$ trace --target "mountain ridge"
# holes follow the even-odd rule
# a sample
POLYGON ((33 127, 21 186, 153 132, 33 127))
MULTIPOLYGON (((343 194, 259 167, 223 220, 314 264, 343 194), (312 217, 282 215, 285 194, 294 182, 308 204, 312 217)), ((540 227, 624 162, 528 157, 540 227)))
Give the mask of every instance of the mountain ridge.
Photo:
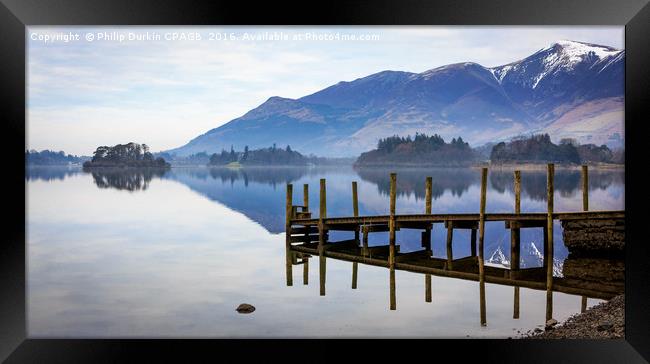
POLYGON ((442 135, 447 140, 460 135, 474 146, 536 132, 547 132, 555 139, 571 136, 581 142, 621 146, 624 140, 623 125, 624 66, 625 52, 611 47, 573 41, 560 41, 540 50, 525 58, 504 65, 488 68, 473 62, 462 62, 433 68, 420 73, 386 70, 350 81, 342 81, 308 95, 295 99, 274 96, 242 116, 198 136, 185 145, 166 152, 187 155, 203 151, 213 153, 232 146, 241 149, 246 145, 252 148, 289 145, 306 154, 312 153, 324 156, 352 156, 374 148, 378 139, 393 135, 413 135, 417 132, 442 135))

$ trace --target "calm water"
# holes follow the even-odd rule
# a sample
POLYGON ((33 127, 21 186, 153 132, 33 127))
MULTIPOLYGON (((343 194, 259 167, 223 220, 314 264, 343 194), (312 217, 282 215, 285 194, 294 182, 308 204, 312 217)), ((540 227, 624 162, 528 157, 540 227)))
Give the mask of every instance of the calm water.
MULTIPOLYGON (((546 292, 521 288, 520 319, 513 319, 513 287, 486 284, 487 327, 479 325, 479 282, 432 276, 433 303, 424 302, 424 275, 400 271, 396 271, 397 311, 389 311, 389 271, 383 268, 359 264, 357 290, 351 290, 352 263, 327 258, 327 296, 319 296, 317 259, 309 269, 309 285, 302 285, 302 266, 294 266, 294 286, 286 287, 284 242, 285 184, 294 183, 294 204, 302 202, 302 184, 310 183, 310 203, 317 207, 319 178, 327 178, 328 217, 352 215, 351 181, 358 181, 360 215, 388 214, 388 170, 356 171, 350 167, 241 169, 174 168, 166 172, 113 172, 89 174, 73 168, 41 167, 27 169, 28 334, 32 337, 472 337, 512 337, 545 323, 546 292), (234 311, 241 302, 255 305, 256 312, 245 316, 234 311)), ((397 170, 398 188, 397 213, 424 213, 424 177, 433 176, 433 213, 479 212, 480 170, 470 169, 397 170)), ((624 171, 591 171, 590 176, 590 208, 594 210, 624 210, 624 171)), ((579 211, 582 207, 579 171, 556 170, 555 211, 579 211)), ((512 172, 490 171, 487 201, 487 212, 509 212, 513 211, 512 172)), ((545 172, 522 171, 522 211, 545 212, 545 172)), ((485 256, 500 264, 498 250, 509 260, 509 233, 501 223, 486 223, 485 256)), ((541 266, 536 250, 542 251, 542 229, 522 229, 522 267, 541 266)), ((581 297, 554 292, 553 317, 561 321, 580 311, 581 297)), ((397 241, 402 252, 420 249, 419 231, 397 231, 397 241)), ((454 231, 454 258, 469 255, 469 231, 454 231)), ((555 224, 555 262, 560 276, 562 264, 568 253, 562 242, 561 227, 555 224)), ((438 223, 433 230, 433 254, 445 258, 445 229, 438 223)), ((387 244, 387 233, 370 234, 370 244, 387 244)), ((330 234, 333 241, 353 233, 330 234)), ((598 299, 588 299, 588 307, 598 303, 598 299)))

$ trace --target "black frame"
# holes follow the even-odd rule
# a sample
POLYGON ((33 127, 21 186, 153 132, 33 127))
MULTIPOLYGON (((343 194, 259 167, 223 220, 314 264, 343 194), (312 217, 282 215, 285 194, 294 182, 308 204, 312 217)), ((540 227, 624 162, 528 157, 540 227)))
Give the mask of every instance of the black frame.
POLYGON ((462 360, 473 359, 501 362, 644 362, 650 360, 648 295, 650 290, 650 270, 648 245, 641 236, 642 203, 645 190, 641 186, 644 177, 637 164, 642 163, 643 138, 642 125, 648 114, 650 102, 650 6, 647 0, 540 0, 534 1, 512 0, 448 0, 429 2, 425 0, 375 1, 354 0, 343 4, 323 3, 229 2, 221 0, 193 2, 142 0, 112 0, 104 2, 97 0, 0 0, 0 79, 4 95, 0 99, 0 109, 4 139, 4 167, 9 170, 4 179, 10 183, 9 204, 5 204, 5 217, 1 219, 3 239, 0 251, 0 359, 10 362, 94 362, 135 360, 133 354, 159 355, 168 360, 199 353, 216 360, 225 359, 224 349, 232 352, 239 361, 261 351, 281 354, 288 360, 333 358, 355 352, 368 359, 374 353, 383 356, 394 353, 405 359, 414 354, 432 355, 429 360, 442 360, 452 344, 459 349, 450 352, 462 360), (19 173, 24 170, 25 130, 25 75, 26 25, 136 25, 157 25, 212 24, 314 24, 390 25, 394 24, 435 25, 625 25, 626 71, 625 109, 626 123, 626 240, 626 340, 535 340, 403 341, 396 345, 385 345, 375 348, 348 341, 306 341, 290 343, 273 340, 84 340, 29 339, 26 335, 25 296, 25 201, 18 192, 26 187, 19 173), (302 356, 294 352, 314 348, 302 356))

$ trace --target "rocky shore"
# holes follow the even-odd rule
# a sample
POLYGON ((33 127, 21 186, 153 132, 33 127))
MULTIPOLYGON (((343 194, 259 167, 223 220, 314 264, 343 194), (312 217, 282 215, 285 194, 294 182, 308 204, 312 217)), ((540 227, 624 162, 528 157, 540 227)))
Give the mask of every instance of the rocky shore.
POLYGON ((613 339, 624 338, 625 324, 625 304, 624 295, 619 295, 606 302, 596 305, 582 313, 574 315, 567 319, 564 323, 555 325, 552 321, 547 326, 545 330, 536 329, 525 334, 522 338, 539 339, 569 339, 573 338, 582 339, 613 339))

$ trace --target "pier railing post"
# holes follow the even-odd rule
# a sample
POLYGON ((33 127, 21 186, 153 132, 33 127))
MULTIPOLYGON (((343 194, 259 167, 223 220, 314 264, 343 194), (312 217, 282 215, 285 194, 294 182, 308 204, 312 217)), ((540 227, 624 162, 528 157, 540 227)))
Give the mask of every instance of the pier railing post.
MULTIPOLYGON (((358 199, 357 186, 357 182, 353 180, 352 185, 352 194, 353 212, 353 216, 358 218, 359 214, 358 199)), ((357 226, 355 230, 355 240, 359 241, 359 226, 357 226)))
POLYGON ((389 260, 390 282, 390 310, 395 310, 396 308, 395 276, 395 252, 396 248, 395 219, 396 191, 396 173, 390 173, 390 207, 389 212, 390 216, 389 221, 389 260))
POLYGON ((478 261, 479 271, 480 305, 480 319, 482 327, 486 325, 486 314, 485 291, 484 253, 485 220, 487 184, 487 179, 488 169, 484 167, 481 172, 481 190, 480 203, 479 226, 479 243, 478 249, 479 257, 478 261))
MULTIPOLYGON (((581 169, 582 179, 582 191, 583 207, 583 211, 587 212, 589 209, 589 191, 588 170, 588 166, 583 164, 581 169)), ((587 296, 582 296, 581 308, 581 312, 584 312, 586 310, 587 300, 587 296)))
POLYGON ((425 188, 425 214, 431 214, 432 212, 432 177, 426 177, 425 188))
POLYGON ((319 220, 318 226, 319 234, 319 242, 318 249, 319 257, 320 295, 325 297, 326 262, 326 259, 324 255, 325 243, 325 225, 324 220, 327 216, 326 205, 326 179, 320 179, 319 220))
POLYGON ((303 283, 304 285, 308 285, 309 273, 309 258, 305 258, 304 256, 303 261, 303 283))
POLYGON ((309 210, 309 186, 308 184, 304 184, 303 187, 303 200, 304 212, 308 212, 309 210))
POLYGON ((431 274, 425 274, 425 302, 429 303, 432 302, 432 291, 431 274))
MULTIPOLYGON (((354 217, 359 217, 358 201, 357 186, 357 182, 353 180, 352 185, 352 191, 353 213, 354 217)), ((353 262, 352 288, 353 289, 357 289, 358 263, 359 262, 353 262)), ((360 227, 358 224, 355 228, 355 240, 358 246, 360 239, 360 227)))
POLYGON ((548 260, 546 266, 547 270, 546 275, 547 296, 546 315, 546 321, 550 320, 552 317, 552 299, 553 294, 552 290, 553 272, 553 240, 553 220, 554 198, 554 164, 550 163, 547 166, 547 235, 546 252, 547 250, 546 259, 548 260))
POLYGON ((588 165, 583 165, 581 169, 582 178, 582 189, 583 207, 583 211, 586 211, 585 212, 589 210, 589 196, 588 198, 589 190, 588 169, 588 165))
MULTIPOLYGON (((425 214, 432 214, 432 177, 428 176, 430 177, 426 177, 425 184, 425 214)), ((425 274, 425 302, 432 302, 431 281, 431 274, 425 274)), ((431 242, 432 228, 426 228, 424 234, 424 239, 422 246, 426 249, 431 252, 432 250, 431 242)))
POLYGON ((293 188, 292 184, 287 184, 286 199, 286 216, 285 231, 286 267, 286 282, 287 286, 292 286, 293 281, 292 276, 292 266, 291 237, 292 233, 291 228, 292 211, 293 207, 292 205, 293 197, 293 188))
MULTIPOLYGON (((425 186, 425 214, 432 214, 432 177, 426 177, 425 186)), ((432 250, 431 245, 431 227, 427 227, 423 233, 422 238, 422 247, 430 251, 432 250)))
MULTIPOLYGON (((520 266, 520 228, 511 226, 511 272, 519 270, 520 266)), ((514 170, 514 190, 515 204, 514 206, 515 214, 521 214, 521 172, 518 170, 514 170)), ((513 319, 518 319, 520 310, 519 303, 520 293, 519 286, 514 286, 514 296, 513 319)))

